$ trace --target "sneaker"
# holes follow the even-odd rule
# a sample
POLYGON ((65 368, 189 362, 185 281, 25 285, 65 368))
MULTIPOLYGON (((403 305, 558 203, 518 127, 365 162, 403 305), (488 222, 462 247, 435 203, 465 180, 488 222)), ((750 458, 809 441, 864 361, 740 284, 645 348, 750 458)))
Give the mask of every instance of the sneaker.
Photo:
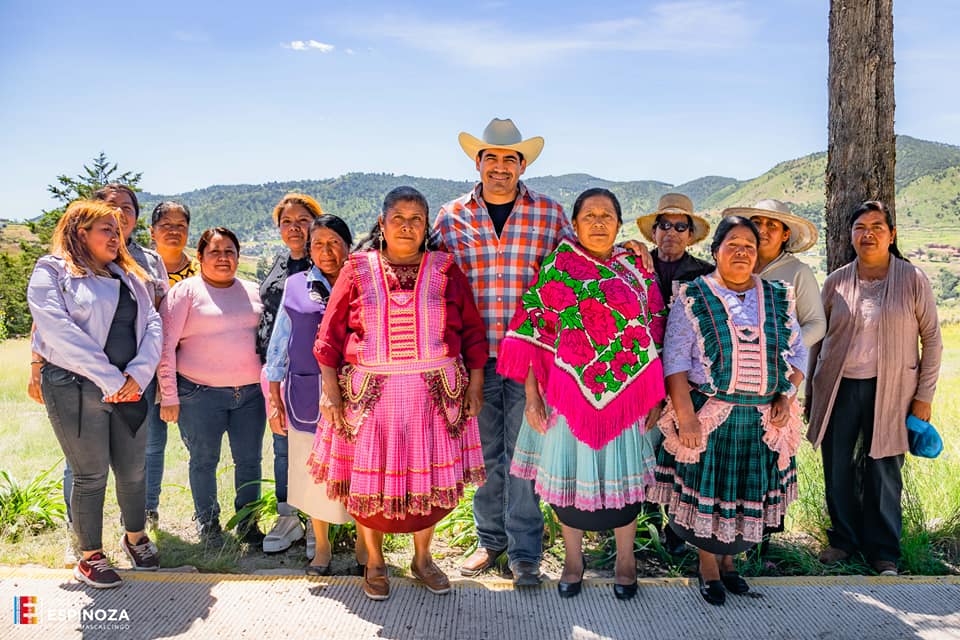
POLYGON ((201 543, 208 547, 223 547, 223 532, 218 520, 206 521, 197 520, 197 532, 201 543))
POLYGON ((133 569, 137 571, 156 571, 159 567, 159 561, 158 550, 154 543, 144 534, 136 544, 132 544, 128 541, 128 537, 125 533, 120 540, 120 546, 130 560, 133 569))
POLYGON ((118 587, 122 584, 121 578, 111 566, 109 561, 102 552, 97 552, 85 560, 81 559, 74 569, 74 577, 79 581, 93 588, 102 589, 118 587))
POLYGON ((870 563, 872 568, 881 576, 886 576, 891 577, 898 576, 898 571, 896 563, 886 560, 878 560, 870 563))
MULTIPOLYGON (((313 560, 316 554, 316 540, 312 525, 313 524, 306 526, 305 540, 306 538, 306 558, 311 561, 313 560)), ((266 540, 270 535, 269 533, 266 539, 265 537, 265 547, 266 545, 266 540)))
POLYGON ((286 503, 278 503, 277 508, 279 516, 274 526, 263 539, 263 552, 268 553, 277 553, 287 550, 294 542, 298 541, 304 537, 304 528, 295 510, 286 503))
POLYGON ((146 527, 154 530, 158 529, 159 525, 159 515, 157 510, 151 510, 147 509, 149 510, 145 510, 145 517, 146 527))

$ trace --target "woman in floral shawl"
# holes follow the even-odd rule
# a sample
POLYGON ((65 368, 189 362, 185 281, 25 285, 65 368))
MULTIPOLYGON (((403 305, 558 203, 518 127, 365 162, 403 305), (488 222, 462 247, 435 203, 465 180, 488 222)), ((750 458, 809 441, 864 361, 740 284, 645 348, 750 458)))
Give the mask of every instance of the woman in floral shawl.
POLYGON ((525 383, 527 397, 525 415, 512 460, 511 474, 534 480, 537 493, 554 508, 562 524, 566 555, 563 574, 558 587, 561 598, 579 594, 584 567, 582 548, 583 530, 615 529, 617 553, 614 593, 618 599, 631 599, 637 591, 633 543, 636 517, 645 497, 645 486, 652 483, 653 448, 644 433, 653 422, 665 395, 661 362, 657 354, 665 329, 664 305, 653 274, 643 268, 634 255, 613 245, 622 222, 621 207, 613 192, 596 188, 581 193, 574 206, 572 220, 579 244, 564 241, 544 261, 535 283, 524 295, 499 351, 498 372, 525 383))

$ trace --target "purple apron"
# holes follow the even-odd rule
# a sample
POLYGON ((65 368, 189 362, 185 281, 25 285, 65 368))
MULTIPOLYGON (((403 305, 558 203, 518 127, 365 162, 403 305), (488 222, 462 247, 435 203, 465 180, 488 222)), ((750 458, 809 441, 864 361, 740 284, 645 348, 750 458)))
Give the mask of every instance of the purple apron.
POLYGON ((307 271, 291 275, 286 281, 284 308, 291 321, 291 330, 288 345, 288 366, 285 381, 285 402, 289 424, 299 431, 315 433, 320 416, 319 406, 321 381, 320 369, 313 352, 316 334, 324 313, 329 292, 317 282, 312 289, 306 283, 307 271))

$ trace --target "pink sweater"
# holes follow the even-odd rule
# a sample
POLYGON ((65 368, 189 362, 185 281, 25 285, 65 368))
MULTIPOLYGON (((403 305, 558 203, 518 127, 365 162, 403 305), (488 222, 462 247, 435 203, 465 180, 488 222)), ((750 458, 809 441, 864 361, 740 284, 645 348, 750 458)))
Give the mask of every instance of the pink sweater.
POLYGON ((178 405, 176 373, 198 384, 214 387, 232 387, 258 383, 261 365, 255 349, 256 332, 262 308, 257 285, 237 278, 229 288, 219 288, 209 285, 198 275, 186 279, 175 285, 163 300, 159 309, 163 322, 163 348, 158 374, 162 406, 178 405))

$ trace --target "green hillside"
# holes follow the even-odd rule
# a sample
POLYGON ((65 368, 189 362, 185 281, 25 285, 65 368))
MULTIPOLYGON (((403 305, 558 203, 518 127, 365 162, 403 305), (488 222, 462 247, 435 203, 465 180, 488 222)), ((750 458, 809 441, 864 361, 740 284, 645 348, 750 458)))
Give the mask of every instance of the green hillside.
MULTIPOLYGON (((424 192, 435 214, 441 204, 467 191, 474 183, 387 174, 352 173, 328 180, 275 182, 258 185, 220 185, 172 196, 143 193, 143 209, 149 211, 159 200, 171 198, 185 201, 194 212, 194 236, 207 226, 222 225, 233 228, 247 244, 244 252, 251 256, 272 249, 278 239, 270 217, 273 206, 286 192, 301 191, 316 197, 326 211, 343 217, 358 235, 370 227, 385 193, 399 184, 409 184, 424 192)), ((775 198, 788 202, 795 211, 823 227, 825 151, 780 163, 758 177, 743 181, 721 176, 707 176, 679 185, 649 180, 615 182, 585 174, 533 177, 525 181, 531 188, 557 199, 569 211, 578 193, 597 185, 611 189, 620 199, 627 222, 653 210, 659 197, 670 190, 690 194, 697 208, 713 218, 724 207, 750 205, 763 198, 775 198)), ((904 231, 916 230, 913 242, 917 246, 943 239, 944 228, 949 238, 960 235, 960 147, 897 136, 897 219, 904 231)), ((624 231, 631 235, 633 225, 628 224, 624 231)))

